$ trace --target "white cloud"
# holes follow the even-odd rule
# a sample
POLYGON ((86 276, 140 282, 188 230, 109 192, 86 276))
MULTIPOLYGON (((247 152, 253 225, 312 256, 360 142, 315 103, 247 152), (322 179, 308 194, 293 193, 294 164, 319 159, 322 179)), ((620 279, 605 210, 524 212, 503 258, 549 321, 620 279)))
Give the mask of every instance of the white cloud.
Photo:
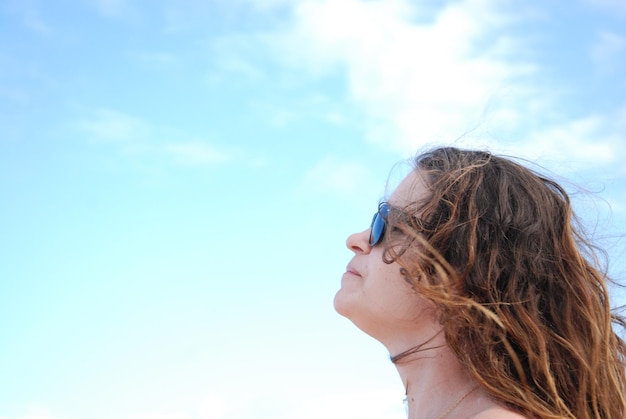
MULTIPOLYGON (((499 154, 509 154, 533 160, 540 160, 563 164, 573 169, 578 169, 591 166, 616 168, 610 164, 618 162, 626 144, 626 107, 613 112, 602 114, 587 115, 576 118, 563 119, 559 122, 537 124, 533 127, 526 130, 524 141, 506 141, 507 135, 494 130, 493 137, 468 135, 455 142, 458 146, 475 146, 487 148, 499 154)), ((512 126, 518 122, 510 120, 512 126)))
MULTIPOLYGON (((487 0, 470 0, 452 3, 439 10, 426 9, 405 0, 373 1, 347 0, 300 1, 292 5, 293 20, 283 30, 248 40, 251 44, 259 45, 261 40, 271 45, 280 62, 300 76, 318 77, 337 73, 346 75, 347 103, 358 111, 349 114, 352 124, 365 130, 368 139, 383 147, 406 153, 412 153, 421 146, 437 142, 448 142, 478 127, 485 130, 500 126, 522 126, 527 113, 541 111, 549 107, 549 95, 545 91, 534 99, 535 90, 522 82, 534 74, 537 67, 516 57, 523 56, 523 46, 515 39, 500 35, 499 29, 509 23, 531 15, 531 11, 517 10, 515 18, 499 11, 494 2, 487 0)), ((334 112, 334 119, 345 120, 347 114, 334 112)), ((294 108, 283 115, 293 119, 294 108)))
MULTIPOLYGON (((340 70, 347 74, 350 100, 365 112, 368 137, 376 143, 404 152, 414 151, 417 146, 443 139, 454 139, 483 121, 483 113, 496 96, 514 81, 531 75, 535 69, 533 65, 513 58, 522 47, 513 39, 498 35, 498 29, 513 18, 498 11, 492 1, 472 0, 451 3, 432 16, 405 0, 373 1, 347 0, 326 0, 321 1, 302 1, 294 7, 294 21, 290 32, 274 37, 273 41, 285 63, 297 69, 308 71, 314 76, 340 70)), ((520 100, 521 89, 507 89, 507 96, 511 103, 520 100)))
MULTIPOLYGON (((626 142, 626 136, 617 134, 617 130, 613 129, 620 120, 612 120, 611 116, 597 115, 599 116, 590 116, 568 121, 561 125, 549 126, 539 131, 533 132, 528 142, 523 145, 538 157, 547 156, 554 160, 570 161, 575 164, 607 165, 615 162, 620 157, 616 153, 626 142)), ((523 154, 529 154, 528 150, 523 154)))
POLYGON ((99 140, 120 142, 121 141, 136 141, 145 137, 149 130, 149 125, 139 118, 111 109, 97 109, 92 112, 90 116, 79 120, 74 124, 79 130, 85 132, 94 138, 99 140))
MULTIPOLYGON (((346 74, 348 99, 364 116, 361 123, 369 140, 379 145, 406 154, 431 143, 450 143, 463 136, 457 143, 511 149, 507 143, 514 143, 523 156, 552 153, 580 165, 600 165, 615 161, 617 154, 623 154, 626 137, 614 119, 624 120, 622 112, 603 115, 590 114, 573 117, 567 114, 567 105, 560 103, 558 84, 547 89, 540 85, 538 77, 540 66, 529 58, 533 56, 531 46, 512 36, 511 25, 524 20, 542 18, 537 11, 518 6, 508 12, 495 0, 465 0, 447 3, 438 10, 421 9, 419 4, 405 0, 304 0, 293 5, 293 20, 287 30, 264 37, 275 49, 276 56, 288 68, 315 78, 333 74, 346 74)), ((598 62, 620 68, 624 40, 622 36, 604 32, 594 52, 598 62)), ((319 167, 315 173, 320 184, 342 186, 341 182, 323 181, 319 167)))

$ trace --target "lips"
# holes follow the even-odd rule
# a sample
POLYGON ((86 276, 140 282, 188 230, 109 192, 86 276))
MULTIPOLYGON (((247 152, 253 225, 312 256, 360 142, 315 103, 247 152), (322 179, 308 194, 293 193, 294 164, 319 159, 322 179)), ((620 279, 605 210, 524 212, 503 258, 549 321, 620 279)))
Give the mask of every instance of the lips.
POLYGON ((346 269, 346 274, 349 274, 354 275, 360 277, 361 277, 361 274, 354 268, 350 265, 348 265, 346 269))

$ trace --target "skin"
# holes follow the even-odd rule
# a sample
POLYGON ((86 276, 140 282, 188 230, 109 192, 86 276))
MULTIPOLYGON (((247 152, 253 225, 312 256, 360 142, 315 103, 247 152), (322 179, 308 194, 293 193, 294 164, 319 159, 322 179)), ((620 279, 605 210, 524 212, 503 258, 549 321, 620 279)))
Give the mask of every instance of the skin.
MULTIPOLYGON (((345 244, 354 254, 342 277, 341 286, 335 297, 334 304, 336 311, 349 319, 363 331, 379 341, 394 355, 429 341, 421 351, 396 366, 407 392, 407 400, 409 408, 409 419, 437 418, 464 395, 476 386, 446 343, 440 326, 436 319, 433 305, 414 291, 400 273, 400 266, 396 263, 386 264, 383 260, 383 245, 371 247, 368 242, 370 229, 349 236, 345 244)), ((495 403, 481 389, 475 389, 444 417, 451 419, 458 418, 491 419, 519 419, 523 417, 495 403)), ((403 180, 388 200, 391 206, 400 206, 428 195, 427 188, 417 172, 413 171, 403 180)))

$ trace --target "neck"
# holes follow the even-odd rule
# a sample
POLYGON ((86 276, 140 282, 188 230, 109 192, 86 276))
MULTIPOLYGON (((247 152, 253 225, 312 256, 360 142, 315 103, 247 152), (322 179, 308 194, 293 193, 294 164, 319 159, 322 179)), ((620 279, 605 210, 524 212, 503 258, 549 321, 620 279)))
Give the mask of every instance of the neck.
POLYGON ((452 415, 451 407, 471 390, 475 388, 475 384, 466 372, 454 354, 447 345, 433 344, 416 353, 399 360, 396 366, 406 390, 406 396, 410 419, 447 417, 446 411, 452 415))

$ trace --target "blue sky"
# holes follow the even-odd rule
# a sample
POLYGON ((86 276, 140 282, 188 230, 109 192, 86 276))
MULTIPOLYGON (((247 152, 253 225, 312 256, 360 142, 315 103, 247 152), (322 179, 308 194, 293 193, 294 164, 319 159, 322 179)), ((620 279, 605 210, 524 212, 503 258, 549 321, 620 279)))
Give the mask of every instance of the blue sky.
POLYGON ((624 278, 624 243, 615 236, 626 234, 626 7, 622 0, 529 1, 463 0, 456 1, 360 0, 81 0, 3 0, 0 4, 0 372, 0 419, 147 419, 324 418, 402 419, 402 386, 382 347, 333 312, 332 299, 351 255, 344 246, 346 235, 367 227, 394 164, 424 147, 441 144, 484 148, 529 159, 559 176, 572 191, 577 185, 592 192, 575 194, 576 206, 613 259, 611 273, 624 278))

